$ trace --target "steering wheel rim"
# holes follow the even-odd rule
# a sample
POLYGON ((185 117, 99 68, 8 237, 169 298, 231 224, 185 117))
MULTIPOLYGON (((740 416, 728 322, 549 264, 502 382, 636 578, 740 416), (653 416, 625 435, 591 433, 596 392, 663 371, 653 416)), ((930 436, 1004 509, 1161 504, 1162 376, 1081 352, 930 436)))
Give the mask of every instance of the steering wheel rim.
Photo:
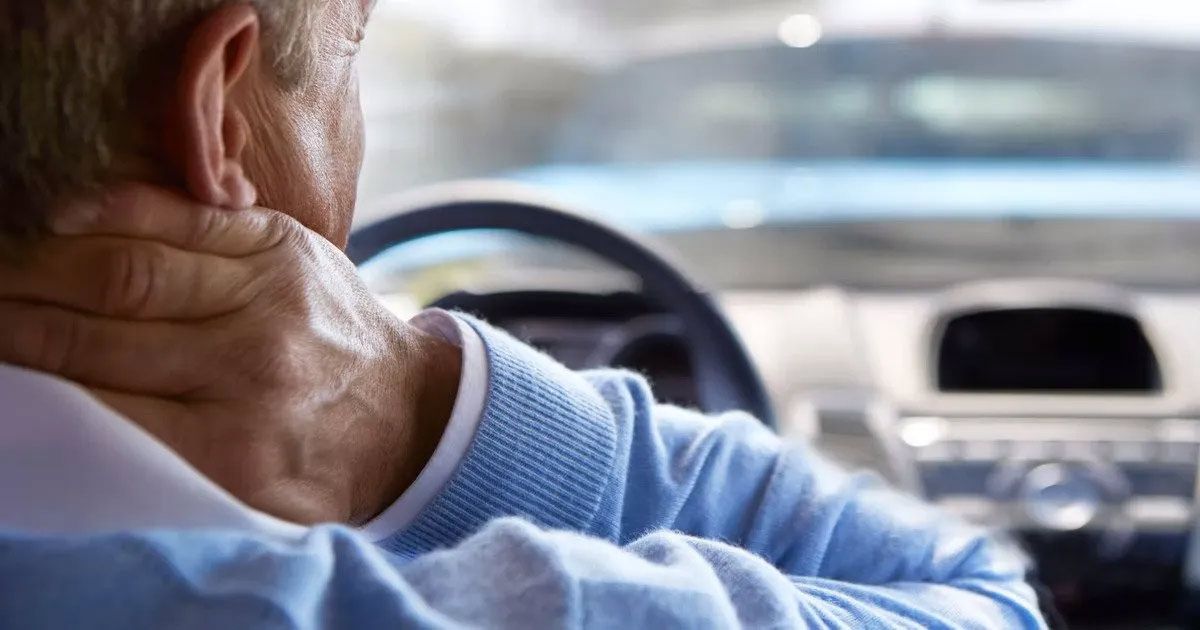
POLYGON ((418 239, 457 231, 487 229, 511 231, 576 246, 638 276, 643 293, 680 318, 693 363, 701 405, 709 414, 735 410, 747 411, 768 426, 776 427, 774 411, 759 374, 742 343, 711 296, 681 272, 679 267, 636 237, 580 213, 535 190, 509 182, 469 181, 435 185, 394 199, 384 205, 396 213, 354 232, 346 253, 356 265, 362 265, 384 251, 418 239))

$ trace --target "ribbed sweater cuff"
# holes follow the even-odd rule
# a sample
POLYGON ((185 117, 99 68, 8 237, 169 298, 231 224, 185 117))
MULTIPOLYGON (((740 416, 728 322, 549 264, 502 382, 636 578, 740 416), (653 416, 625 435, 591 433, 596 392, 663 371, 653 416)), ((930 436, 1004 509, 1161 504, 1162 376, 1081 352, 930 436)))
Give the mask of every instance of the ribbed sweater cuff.
POLYGON ((406 556, 454 545, 498 517, 519 516, 550 529, 584 530, 593 518, 612 472, 616 443, 616 430, 611 410, 588 381, 508 335, 470 317, 460 316, 481 336, 488 354, 489 388, 483 415, 469 450, 452 479, 409 528, 380 544, 406 556))

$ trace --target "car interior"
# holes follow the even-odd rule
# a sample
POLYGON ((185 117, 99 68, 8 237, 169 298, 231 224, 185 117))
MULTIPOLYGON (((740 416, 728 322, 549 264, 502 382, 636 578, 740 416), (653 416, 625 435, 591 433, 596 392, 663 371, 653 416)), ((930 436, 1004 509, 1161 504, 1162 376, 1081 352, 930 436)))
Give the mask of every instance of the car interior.
POLYGON ((748 411, 788 440, 812 442, 848 467, 870 471, 946 510, 1020 541, 1036 564, 1035 580, 1071 628, 1190 627, 1200 621, 1200 64, 1200 6, 1169 0, 1132 4, 1105 0, 662 0, 648 4, 631 0, 412 0, 381 5, 367 42, 362 80, 369 142, 358 224, 349 252, 374 291, 401 315, 432 305, 479 315, 576 369, 623 367, 646 375, 662 401, 712 412, 748 411))

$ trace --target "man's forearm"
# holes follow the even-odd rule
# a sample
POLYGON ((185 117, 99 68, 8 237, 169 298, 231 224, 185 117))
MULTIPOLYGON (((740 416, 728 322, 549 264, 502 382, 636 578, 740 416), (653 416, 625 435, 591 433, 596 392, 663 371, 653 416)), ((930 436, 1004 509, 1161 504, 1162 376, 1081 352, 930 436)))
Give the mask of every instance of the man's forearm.
POLYGON ((456 547, 408 561, 375 548, 350 531, 339 528, 317 528, 301 541, 284 542, 224 533, 132 534, 86 539, 0 538, 0 619, 16 627, 220 627, 291 628, 350 627, 629 628, 843 627, 848 628, 943 627, 1038 627, 1041 621, 1018 600, 1004 607, 990 594, 933 585, 860 586, 789 578, 758 557, 730 546, 669 533, 652 534, 622 548, 574 533, 543 531, 523 521, 502 519, 456 547), (68 594, 71 606, 59 605, 68 594))
POLYGON ((912 610, 934 611, 957 596, 1018 617, 1037 605, 1023 578, 1027 564, 1019 554, 982 532, 888 488, 869 476, 846 474, 808 449, 786 445, 756 422, 745 417, 707 418, 691 412, 657 406, 644 381, 621 372, 596 373, 585 380, 505 335, 472 321, 488 347, 492 390, 475 440, 459 472, 414 526, 385 542, 385 546, 411 554, 454 545, 495 517, 523 516, 546 527, 584 532, 623 545, 649 532, 671 529, 700 538, 730 542, 765 559, 783 574, 812 581, 809 587, 820 590, 844 583, 843 597, 892 602, 912 610))

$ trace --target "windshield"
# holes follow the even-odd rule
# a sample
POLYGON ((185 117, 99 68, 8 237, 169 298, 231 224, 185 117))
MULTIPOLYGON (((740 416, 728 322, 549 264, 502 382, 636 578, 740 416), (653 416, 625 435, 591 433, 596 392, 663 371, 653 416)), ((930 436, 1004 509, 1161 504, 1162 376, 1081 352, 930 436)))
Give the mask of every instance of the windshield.
POLYGON ((725 270, 772 269, 772 284, 826 281, 832 260, 875 258, 870 273, 882 274, 898 260, 920 256, 911 276, 932 267, 950 273, 975 263, 977 276, 1105 271, 1107 278, 1124 276, 1138 262, 1137 279, 1166 277, 1165 265, 1194 248, 1171 223, 1200 218, 1200 3, 1148 0, 1135 4, 1114 0, 670 0, 407 0, 380 3, 361 60, 368 149, 360 200, 360 224, 388 215, 388 197, 422 185, 465 178, 496 178, 526 184, 627 229, 659 236, 720 284, 725 270), (1084 243, 1073 226, 1014 231, 1014 221, 1043 223, 1064 220, 1139 222, 1137 226, 1102 226, 1084 243), (802 271, 769 256, 801 246, 811 254, 802 271), (937 249, 963 229, 973 234, 970 248, 937 249), (999 225, 949 228, 943 223, 964 221, 999 225), (1102 265, 1115 250, 1129 257, 1120 264, 1102 265), (794 231, 837 224, 816 237, 794 231), (867 240, 853 226, 874 225, 867 240))
POLYGON ((804 50, 771 43, 733 50, 702 51, 634 61, 600 78, 585 90, 556 148, 543 159, 558 163, 673 162, 705 160, 886 159, 1021 159, 1194 161, 1200 153, 1200 53, 1123 43, 1063 42, 1016 38, 976 40, 931 38, 877 38, 827 42, 804 50))

